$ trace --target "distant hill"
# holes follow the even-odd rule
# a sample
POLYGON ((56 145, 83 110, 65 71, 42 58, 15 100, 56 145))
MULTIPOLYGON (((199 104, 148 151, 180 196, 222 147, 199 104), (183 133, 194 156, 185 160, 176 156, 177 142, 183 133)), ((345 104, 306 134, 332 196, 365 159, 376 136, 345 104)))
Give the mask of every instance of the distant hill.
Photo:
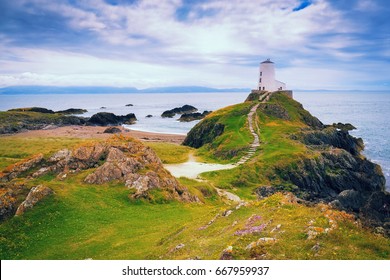
POLYGON ((98 94, 121 93, 182 93, 215 92, 237 92, 250 91, 250 88, 235 88, 219 89, 206 87, 194 86, 183 86, 161 87, 141 89, 138 89, 134 87, 104 87, 82 86, 63 87, 51 86, 12 86, 8 87, 0 88, 0 94, 82 94, 98 94))

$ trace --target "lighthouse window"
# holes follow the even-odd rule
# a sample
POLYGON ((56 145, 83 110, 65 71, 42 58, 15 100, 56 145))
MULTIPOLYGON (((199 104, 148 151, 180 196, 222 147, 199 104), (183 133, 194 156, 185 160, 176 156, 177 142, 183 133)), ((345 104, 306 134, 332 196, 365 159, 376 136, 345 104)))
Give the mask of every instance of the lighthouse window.
POLYGON ((262 79, 260 77, 259 81, 261 84, 262 79))
POLYGON ((260 76, 262 76, 262 72, 260 72, 260 76))

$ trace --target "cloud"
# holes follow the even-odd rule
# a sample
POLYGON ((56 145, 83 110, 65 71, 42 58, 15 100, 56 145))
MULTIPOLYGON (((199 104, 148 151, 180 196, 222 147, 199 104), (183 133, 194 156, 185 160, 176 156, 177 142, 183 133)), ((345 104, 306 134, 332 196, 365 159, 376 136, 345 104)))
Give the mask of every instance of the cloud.
POLYGON ((324 78, 334 74, 344 79, 336 79, 341 86, 346 79, 354 79, 354 74, 344 64, 357 66, 370 59, 382 65, 381 60, 389 58, 389 32, 387 16, 380 14, 376 23, 378 32, 374 29, 373 16, 383 9, 381 1, 375 1, 375 6, 369 1, 361 0, 352 5, 330 0, 278 0, 233 0, 229 1, 217 0, 163 0, 159 1, 91 0, 70 1, 66 0, 17 0, 1 3, 0 32, 0 60, 3 85, 8 81, 26 83, 30 79, 32 83, 43 82, 65 84, 72 84, 76 81, 85 85, 103 84, 108 85, 141 86, 169 84, 200 84, 220 87, 225 85, 241 87, 256 80, 258 63, 269 56, 276 61, 282 73, 292 72, 293 81, 302 76, 295 77, 295 72, 317 73, 324 78), (326 73, 318 70, 317 65, 322 65, 326 73), (337 71, 346 71, 344 76, 337 71), (371 13, 363 13, 364 8, 371 13), (33 73, 26 76, 22 73, 33 73))

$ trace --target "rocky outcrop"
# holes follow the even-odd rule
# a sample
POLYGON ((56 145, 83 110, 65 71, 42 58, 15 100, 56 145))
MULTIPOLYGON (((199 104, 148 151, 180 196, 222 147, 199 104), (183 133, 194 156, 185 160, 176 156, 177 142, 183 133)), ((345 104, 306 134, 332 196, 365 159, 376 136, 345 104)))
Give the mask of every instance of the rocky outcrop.
POLYGON ((43 154, 38 154, 34 156, 24 160, 17 162, 17 163, 7 167, 6 169, 1 172, 0 173, 0 181, 5 182, 9 181, 19 176, 23 173, 34 168, 35 167, 43 161, 43 154))
MULTIPOLYGON (((359 152, 359 141, 350 136, 346 136, 344 131, 336 131, 336 134, 343 135, 343 141, 336 141, 340 148, 329 147, 314 158, 305 158, 298 160, 287 166, 279 167, 275 168, 275 173, 286 182, 288 187, 279 186, 278 190, 284 190, 291 191, 300 198, 306 201, 319 202, 328 202, 332 207, 354 213, 359 216, 366 225, 382 228, 385 235, 390 236, 390 194, 385 191, 385 178, 379 165, 375 164, 361 156, 359 152), (292 188, 290 184, 294 184, 292 188)), ((329 144, 334 140, 332 137, 325 137, 329 144)), ((267 192, 263 190, 258 193, 260 194, 267 192)))
POLYGON ((136 116, 132 113, 128 114, 124 116, 118 116, 112 113, 102 112, 98 112, 100 113, 95 114, 87 121, 87 125, 109 126, 115 126, 123 124, 132 124, 137 120, 136 116))
POLYGON ((224 125, 218 122, 218 120, 214 118, 205 118, 202 122, 197 124, 187 135, 182 145, 184 145, 196 148, 202 147, 204 145, 213 141, 217 137, 221 135, 224 131, 224 125))
POLYGON ((49 188, 42 185, 38 185, 38 186, 32 188, 26 198, 20 205, 17 209, 15 215, 19 216, 23 214, 28 210, 32 208, 40 201, 44 198, 48 196, 53 194, 53 190, 49 188))
POLYGON ((352 154, 353 155, 358 155, 364 148, 364 144, 362 138, 356 138, 352 136, 345 130, 340 130, 333 127, 328 127, 321 130, 307 131, 297 135, 292 135, 293 139, 300 139, 304 144, 313 146, 330 146, 343 149, 352 154))
POLYGON ((205 111, 202 113, 197 112, 193 113, 188 113, 182 114, 180 118, 179 119, 180 122, 191 122, 191 121, 203 119, 205 117, 212 112, 210 111, 205 111))
POLYGON ((330 200, 336 197, 340 193, 345 190, 353 189, 359 192, 372 192, 384 190, 385 179, 379 166, 365 159, 359 157, 355 157, 346 151, 341 149, 334 149, 322 152, 319 157, 311 158, 305 158, 295 161, 293 165, 284 166, 275 168, 276 174, 286 181, 298 186, 301 191, 304 191, 306 198, 315 199, 323 199, 330 200))
POLYGON ((152 149, 133 139, 118 136, 110 139, 105 142, 80 146, 71 151, 67 149, 60 150, 51 156, 51 157, 41 164, 41 168, 36 171, 31 176, 38 177, 51 172, 58 174, 57 178, 62 180, 68 177, 66 175, 88 169, 93 169, 92 173, 87 176, 84 181, 90 184, 102 184, 117 181, 121 182, 127 187, 134 190, 131 196, 134 199, 143 198, 148 199, 152 199, 151 191, 159 191, 166 200, 174 199, 187 202, 199 201, 197 197, 190 194, 187 189, 181 186, 178 182, 163 166, 161 161, 152 149))
POLYGON ((339 122, 337 123, 333 123, 332 126, 338 129, 345 131, 355 130, 356 128, 356 127, 349 123, 344 124, 339 122))
POLYGON ((177 114, 184 114, 193 113, 198 111, 198 109, 190 105, 185 105, 181 107, 177 107, 173 109, 165 111, 162 113, 161 117, 166 118, 171 118, 175 116, 177 114))
POLYGON ((0 184, 0 222, 14 215, 18 207, 27 195, 29 191, 24 184, 14 183, 8 183, 4 184, 0 184))

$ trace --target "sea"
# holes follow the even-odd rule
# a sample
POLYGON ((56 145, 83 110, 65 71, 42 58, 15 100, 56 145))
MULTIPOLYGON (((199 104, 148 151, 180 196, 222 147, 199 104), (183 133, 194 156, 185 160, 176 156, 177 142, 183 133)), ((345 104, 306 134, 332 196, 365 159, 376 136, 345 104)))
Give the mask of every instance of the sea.
MULTIPOLYGON (((188 104, 196 107, 201 113, 205 110, 211 111, 231 105, 243 102, 249 93, 245 92, 211 92, 206 93, 154 93, 102 94, 0 94, 0 111, 16 108, 27 107, 42 107, 54 110, 62 110, 70 108, 81 108, 89 111, 82 115, 87 117, 99 112, 111 112, 118 115, 125 115, 133 112, 137 118, 137 122, 133 125, 126 127, 130 129, 151 132, 177 134, 185 134, 199 121, 187 122, 180 122, 175 118, 161 118, 162 112, 188 104), (153 115, 148 119, 146 115, 153 115)), ((386 187, 389 192, 390 190, 390 91, 373 92, 363 91, 294 91, 294 99, 302 103, 304 107, 325 124, 330 124, 340 122, 353 124, 357 129, 350 132, 353 136, 363 138, 365 145, 364 155, 371 160, 381 166, 386 178, 386 187)))

